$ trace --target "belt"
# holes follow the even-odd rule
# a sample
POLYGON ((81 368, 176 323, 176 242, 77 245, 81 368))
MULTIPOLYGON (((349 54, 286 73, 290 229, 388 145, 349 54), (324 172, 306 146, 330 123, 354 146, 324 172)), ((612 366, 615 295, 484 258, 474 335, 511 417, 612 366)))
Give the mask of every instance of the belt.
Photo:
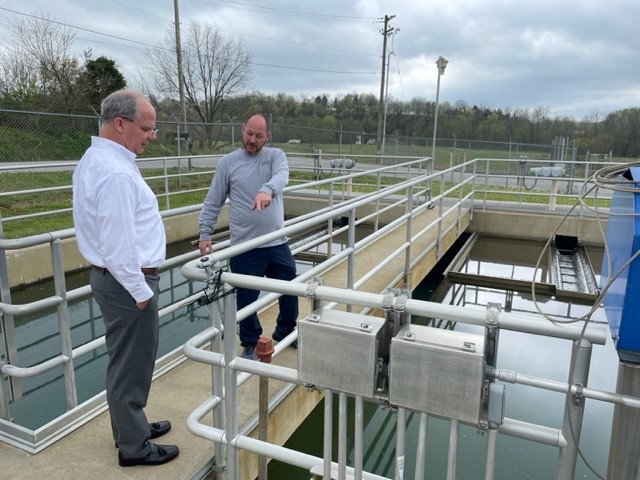
MULTIPOLYGON (((157 272, 157 268, 150 268, 144 267, 140 269, 143 274, 146 275, 155 275, 157 272)), ((91 265, 91 267, 103 273, 104 274, 109 272, 107 268, 94 265, 91 265)))

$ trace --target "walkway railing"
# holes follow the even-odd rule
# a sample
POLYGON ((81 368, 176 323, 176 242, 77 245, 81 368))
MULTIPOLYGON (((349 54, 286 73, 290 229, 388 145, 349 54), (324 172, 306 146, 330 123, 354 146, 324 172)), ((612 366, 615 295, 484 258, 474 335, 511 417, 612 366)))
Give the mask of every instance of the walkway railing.
MULTIPOLYGON (((228 258, 283 234, 291 236, 322 226, 329 226, 337 216, 350 218, 347 225, 338 229, 326 228, 327 233, 302 246, 300 250, 331 241, 334 236, 347 232, 347 248, 306 272, 293 283, 270 282, 224 273, 219 277, 227 289, 233 286, 252 286, 271 293, 237 313, 229 296, 225 297, 224 322, 219 318, 217 309, 210 309, 213 326, 186 343, 184 352, 191 357, 211 364, 214 372, 212 395, 190 418, 189 425, 194 432, 216 442, 226 448, 227 468, 234 472, 237 448, 243 448, 285 461, 290 460, 312 472, 320 464, 323 472, 336 467, 342 479, 346 470, 343 454, 338 465, 327 465, 327 461, 292 452, 245 437, 234 425, 231 407, 236 390, 235 371, 264 375, 298 384, 294 371, 236 359, 231 343, 221 352, 220 332, 227 328, 234 332, 235 323, 267 305, 283 293, 330 301, 329 309, 339 302, 351 307, 364 307, 360 313, 367 314, 371 308, 383 308, 383 297, 380 293, 366 294, 356 290, 397 258, 404 258, 405 269, 388 284, 405 283, 412 267, 411 244, 421 237, 436 232, 436 245, 447 232, 443 218, 458 217, 477 206, 485 209, 492 195, 509 195, 508 202, 518 204, 517 196, 528 196, 525 186, 502 188, 500 182, 510 183, 511 176, 496 172, 495 163, 505 161, 475 160, 427 175, 429 159, 418 159, 394 165, 370 168, 288 187, 286 194, 317 192, 327 203, 311 214, 288 221, 283 231, 232 248, 223 242, 211 258, 224 265, 228 258), (379 262, 378 266, 359 279, 354 276, 355 252, 402 224, 406 229, 406 240, 379 262), (347 290, 319 286, 311 296, 307 282, 346 258, 347 264, 347 290), (419 232, 412 229, 412 219, 420 213, 435 208, 438 218, 419 232), (356 242, 355 228, 364 222, 375 225, 374 233, 356 242), (382 226, 377 219, 386 212, 398 208, 405 210, 397 219, 382 226), (216 428, 205 427, 198 422, 211 409, 216 419, 216 428), (374 206, 373 213, 359 217, 355 211, 364 206, 374 206), (403 175, 395 184, 384 186, 383 178, 390 175, 399 176, 403 175), (212 342, 215 351, 209 353, 199 348, 206 342, 212 342), (366 186, 371 190, 354 196, 354 191, 366 186), (221 417, 217 405, 225 405, 226 417, 221 417), (220 384, 225 384, 226 394, 221 396, 220 384), (364 177, 377 179, 374 183, 364 182, 364 177)), ((0 380, 0 432, 8 442, 33 451, 46 445, 48 440, 40 438, 38 447, 34 447, 34 434, 11 424, 10 402, 21 395, 20 379, 44 374, 63 366, 66 402, 68 410, 78 409, 78 398, 74 372, 74 360, 104 346, 104 337, 99 337, 81 345, 74 345, 68 308, 70 300, 91 294, 88 286, 66 291, 61 242, 74 237, 71 229, 14 240, 0 240, 0 285, 4 355, 0 360, 0 370, 9 380, 9 391, 5 390, 6 383, 0 380), (36 245, 50 245, 55 294, 24 305, 14 305, 11 300, 6 252, 36 245), (27 367, 21 366, 15 339, 14 316, 34 313, 56 307, 60 340, 60 353, 42 363, 27 367)), ((588 357, 591 343, 604 343, 605 331, 602 327, 589 326, 581 337, 581 327, 553 326, 532 316, 500 314, 500 328, 565 338, 575 342, 576 359, 588 357)), ((497 369, 491 372, 493 379, 524 383, 576 395, 577 388, 584 397, 636 406, 637 399, 580 387, 586 383, 587 362, 564 384, 529 377, 497 369)), ((562 458, 559 462, 567 472, 576 467, 571 436, 565 431, 544 428, 507 419, 498 431, 559 446, 562 458)), ((486 319, 462 308, 408 300, 406 306, 407 313, 483 325, 486 319)), ((196 251, 166 261, 161 271, 189 262, 184 271, 191 281, 212 282, 206 270, 198 266, 196 251)), ((173 302, 160 312, 162 318, 195 302, 204 294, 199 292, 173 302)), ((455 419, 452 423, 449 476, 455 478, 455 437, 457 426, 455 419)), ((164 216, 181 215, 199 210, 200 205, 162 212, 164 216)), ((159 362, 167 369, 182 351, 178 348, 159 362)), ((492 478, 494 457, 492 452, 487 458, 487 478, 492 478)), ((290 338, 276 346, 276 355, 295 339, 290 338)), ((551 190, 541 195, 550 201, 561 195, 551 190)), ((341 406, 346 404, 346 394, 338 392, 325 392, 338 395, 341 406)), ((402 431, 399 427, 398 452, 404 451, 402 431)), ((360 467, 355 465, 347 469, 358 478, 360 467)), ((489 435, 491 451, 495 446, 495 432, 489 435)), ((226 335, 224 341, 235 342, 234 335, 226 335)), ((357 398, 356 408, 361 409, 362 398, 357 398)), ((377 478, 362 471, 362 478, 377 478)), ((239 375, 238 382, 244 381, 249 375, 239 375)), ((345 418, 340 408, 340 423, 345 418)), ((399 408, 399 422, 404 414, 399 408)), ((562 182, 577 181, 561 178, 562 182)), ((564 197, 577 196, 569 192, 564 197)))
MULTIPOLYGON (((188 424, 190 431, 225 447, 226 452, 217 449, 216 466, 225 470, 229 479, 238 478, 237 449, 243 449, 321 474, 330 479, 328 471, 338 471, 338 478, 381 478, 371 473, 363 472, 361 462, 348 467, 343 463, 337 465, 331 462, 331 455, 319 458, 250 438, 246 426, 238 426, 236 402, 238 387, 253 374, 300 385, 298 372, 294 369, 236 358, 235 336, 225 335, 223 350, 220 335, 223 330, 232 331, 242 315, 236 315, 234 297, 228 294, 224 298, 224 320, 215 314, 212 327, 193 338, 185 346, 185 353, 189 358, 212 366, 213 392, 189 417, 188 424), (225 417, 215 416, 213 428, 200 421, 213 411, 215 415, 223 405, 225 417), (203 349, 210 341, 212 351, 203 349)), ((565 418, 571 418, 574 423, 560 430, 507 418, 499 428, 489 428, 485 477, 492 480, 496 461, 496 434, 507 434, 559 448, 558 479, 573 479, 585 397, 640 408, 640 399, 584 387, 587 383, 592 344, 605 344, 607 333, 605 326, 576 324, 566 325, 554 324, 538 315, 502 313, 492 319, 500 329, 565 339, 573 342, 571 364, 576 366, 566 383, 538 378, 500 369, 492 370, 491 375, 494 379, 565 393, 575 401, 567 403, 565 418)), ((231 292, 232 287, 254 288, 277 294, 295 295, 316 302, 326 301, 371 309, 388 309, 383 295, 302 283, 277 281, 227 273, 215 274, 226 294, 231 292)), ((485 326, 491 315, 486 312, 408 299, 403 307, 407 314, 446 319, 454 322, 485 326)), ((340 403, 339 422, 342 426, 349 415, 346 410, 346 394, 326 390, 324 425, 333 425, 332 395, 338 394, 340 403)), ((456 478, 455 471, 458 422, 451 419, 451 436, 447 478, 456 478)), ((396 456, 399 461, 406 449, 402 433, 405 427, 405 410, 398 407, 396 456)), ((426 430, 426 414, 421 414, 417 459, 424 457, 426 430)), ((187 277, 201 279, 205 270, 197 260, 182 268, 187 277)), ((362 423, 356 423, 354 454, 356 459, 362 460, 362 423)), ((297 337, 296 332, 276 346, 274 355, 278 355, 297 337)), ((362 418, 362 397, 356 397, 355 418, 362 418)), ((331 435, 325 431, 325 452, 331 452, 331 435)), ((346 443, 341 443, 339 457, 346 458, 346 443)), ((415 478, 424 478, 423 464, 418 467, 415 478)))

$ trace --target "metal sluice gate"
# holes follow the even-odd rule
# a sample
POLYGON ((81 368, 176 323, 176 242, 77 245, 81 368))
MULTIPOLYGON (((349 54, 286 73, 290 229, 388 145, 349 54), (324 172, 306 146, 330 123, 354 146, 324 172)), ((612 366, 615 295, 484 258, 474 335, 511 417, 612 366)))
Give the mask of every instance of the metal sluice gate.
POLYGON ((579 242, 577 237, 569 236, 556 235, 552 243, 549 255, 549 266, 552 283, 556 285, 557 290, 585 294, 596 294, 598 288, 593 268, 583 245, 579 242))

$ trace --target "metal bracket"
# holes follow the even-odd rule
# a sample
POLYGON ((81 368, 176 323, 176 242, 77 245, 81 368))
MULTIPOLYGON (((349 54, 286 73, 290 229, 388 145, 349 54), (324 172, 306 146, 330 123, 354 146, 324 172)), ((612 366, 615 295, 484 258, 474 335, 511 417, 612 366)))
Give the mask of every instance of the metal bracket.
POLYGON ((393 306, 393 300, 395 296, 395 292, 394 289, 388 289, 383 293, 383 297, 381 306, 385 311, 390 310, 393 306))
POLYGON ((578 403, 582 401, 585 397, 584 396, 584 386, 580 383, 575 383, 574 385, 576 389, 574 395, 573 393, 574 402, 578 403))
POLYGON ((321 277, 314 276, 308 283, 305 293, 305 297, 309 299, 311 303, 310 310, 313 312, 318 310, 322 308, 322 301, 315 298, 317 288, 323 284, 321 277))
POLYGON ((502 305, 498 303, 491 303, 490 301, 487 305, 485 321, 485 325, 491 327, 497 327, 498 325, 499 316, 502 310, 502 305))
POLYGON ((395 301, 393 307, 394 311, 399 312, 405 312, 406 308, 406 301, 407 301, 409 297, 407 293, 403 290, 400 290, 397 295, 396 294, 395 301))
POLYGON ((322 285, 322 281, 321 277, 313 277, 308 283, 306 288, 305 297, 311 299, 315 298, 315 293, 317 289, 317 287, 322 285))

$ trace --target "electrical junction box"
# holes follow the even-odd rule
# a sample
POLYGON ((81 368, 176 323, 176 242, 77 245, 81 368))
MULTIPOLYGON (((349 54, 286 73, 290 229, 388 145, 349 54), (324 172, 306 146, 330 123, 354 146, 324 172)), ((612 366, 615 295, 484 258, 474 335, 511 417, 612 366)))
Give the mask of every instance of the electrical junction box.
POLYGON ((318 309, 305 318, 298 321, 298 346, 297 350, 298 370, 298 378, 301 382, 353 395, 357 395, 372 399, 375 393, 378 361, 378 348, 385 320, 377 317, 326 309, 318 309))
MULTIPOLYGON (((389 384, 389 404, 477 425, 486 420, 484 388, 487 383, 485 379, 485 337, 481 335, 447 330, 431 327, 407 324, 403 326, 391 342, 389 384)), ((491 423, 498 424, 502 422, 499 411, 491 423)))
POLYGON ((640 185, 631 182, 640 182, 640 167, 631 167, 621 176, 619 185, 625 187, 625 191, 615 190, 612 198, 606 233, 606 246, 608 250, 603 256, 600 281, 601 290, 610 282, 612 282, 604 296, 604 305, 608 323, 620 360, 633 363, 640 363, 640 260, 636 259, 616 277, 618 272, 640 248, 640 185))

